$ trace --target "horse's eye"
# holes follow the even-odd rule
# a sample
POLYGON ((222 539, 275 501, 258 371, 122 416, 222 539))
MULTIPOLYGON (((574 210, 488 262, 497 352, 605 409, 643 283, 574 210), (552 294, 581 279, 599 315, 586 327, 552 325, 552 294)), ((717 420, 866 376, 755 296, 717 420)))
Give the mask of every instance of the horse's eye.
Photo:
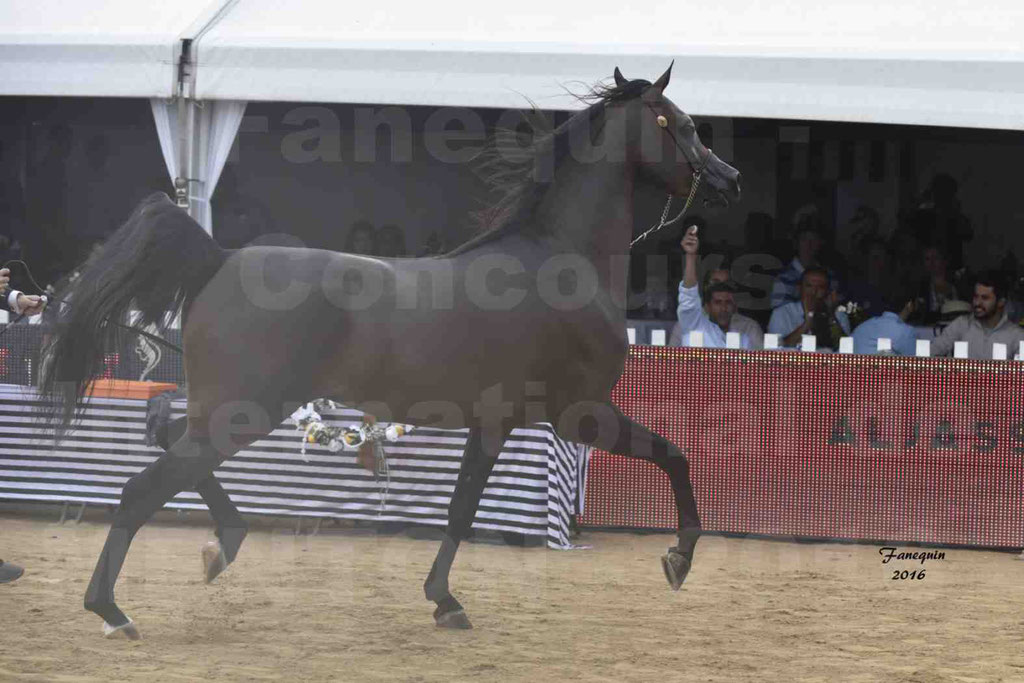
POLYGON ((660 127, 665 128, 668 126, 668 122, 667 118, 663 115, 657 115, 657 122, 660 127))

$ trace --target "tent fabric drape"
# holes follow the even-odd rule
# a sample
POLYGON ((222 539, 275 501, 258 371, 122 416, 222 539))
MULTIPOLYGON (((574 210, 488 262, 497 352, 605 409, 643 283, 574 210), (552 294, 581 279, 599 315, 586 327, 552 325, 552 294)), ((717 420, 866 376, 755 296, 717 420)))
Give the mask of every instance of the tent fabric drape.
POLYGON ((179 161, 177 132, 178 128, 177 104, 173 101, 160 98, 155 98, 150 101, 162 153, 169 175, 172 181, 178 176, 178 165, 179 161))
MULTIPOLYGON (((231 100, 189 102, 195 108, 193 176, 189 184, 189 212, 211 235, 213 227, 211 199, 243 118, 246 102, 231 100)), ((180 150, 179 126, 186 123, 179 121, 177 101, 153 98, 151 105, 165 163, 171 179, 183 174, 179 168, 180 150)))
POLYGON ((197 182, 192 184, 190 203, 195 202, 194 210, 190 208, 190 214, 212 235, 212 213, 211 198, 235 139, 244 114, 246 101, 221 100, 202 103, 196 113, 198 144, 194 166, 197 182))

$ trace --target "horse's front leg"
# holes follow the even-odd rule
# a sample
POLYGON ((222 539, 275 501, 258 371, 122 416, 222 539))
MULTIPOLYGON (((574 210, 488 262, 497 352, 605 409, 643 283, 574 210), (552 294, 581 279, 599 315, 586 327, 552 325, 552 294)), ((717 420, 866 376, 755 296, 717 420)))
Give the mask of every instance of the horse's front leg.
MULTIPOLYGON (((604 410, 595 411, 598 427, 594 433, 587 435, 580 434, 578 439, 613 454, 649 460, 667 474, 674 494, 678 518, 678 542, 661 558, 662 566, 668 581, 673 590, 679 590, 692 565, 694 549, 701 532, 701 524, 689 475, 689 463, 681 450, 668 440, 626 416, 615 406, 609 403, 604 410)), ((575 439, 574 435, 563 438, 575 439)))
POLYGON ((448 581, 451 567, 460 543, 469 533, 487 481, 504 442, 504 434, 486 447, 481 428, 472 428, 469 433, 457 483, 449 506, 448 523, 439 551, 424 585, 426 598, 438 604, 434 614, 435 624, 440 627, 464 629, 473 628, 462 606, 450 593, 448 581))

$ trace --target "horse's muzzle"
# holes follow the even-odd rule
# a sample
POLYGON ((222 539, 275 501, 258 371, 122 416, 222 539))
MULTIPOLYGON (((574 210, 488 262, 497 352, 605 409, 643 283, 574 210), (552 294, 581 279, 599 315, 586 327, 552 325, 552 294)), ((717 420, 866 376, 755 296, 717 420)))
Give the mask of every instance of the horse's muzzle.
POLYGON ((712 153, 705 169, 705 182, 708 186, 711 201, 717 200, 727 206, 732 202, 736 202, 741 198, 740 175, 738 170, 727 164, 712 153))

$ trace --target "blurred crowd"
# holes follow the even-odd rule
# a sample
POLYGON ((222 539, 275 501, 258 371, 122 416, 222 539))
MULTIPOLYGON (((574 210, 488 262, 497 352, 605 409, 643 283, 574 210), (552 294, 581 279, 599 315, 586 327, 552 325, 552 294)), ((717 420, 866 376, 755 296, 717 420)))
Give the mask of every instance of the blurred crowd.
MULTIPOLYGON (((913 355, 917 338, 933 340, 932 355, 952 354, 954 341, 971 341, 970 357, 991 359, 992 343, 1004 343, 1013 357, 1024 334, 1024 273, 1012 249, 1000 255, 996 267, 978 268, 965 258, 965 245, 975 237, 971 220, 961 211, 956 180, 946 174, 936 175, 915 207, 892 218, 893 227, 887 229, 879 213, 867 204, 858 207, 848 225, 837 231, 830 229, 816 207, 810 206, 796 212, 787 243, 773 242, 774 222, 767 214, 748 215, 743 253, 711 245, 700 248, 700 260, 692 259, 698 275, 704 321, 693 318, 691 302, 684 302, 688 234, 677 247, 666 244, 670 265, 679 264, 669 281, 679 284, 674 310, 678 320, 669 343, 688 344, 688 333, 710 321, 723 331, 742 331, 756 349, 762 332, 778 335, 779 347, 798 347, 807 334, 815 337, 817 349, 836 350, 842 337, 853 335, 857 353, 876 352, 878 337, 893 341, 891 353, 913 355), (750 260, 751 253, 768 257, 750 260)), ((631 312, 634 316, 669 318, 674 311, 665 301, 671 293, 656 291, 631 312)), ((696 216, 686 222, 695 236, 705 236, 707 224, 696 216)))
MULTIPOLYGON (((1005 250, 981 266, 967 257, 987 250, 965 248, 976 238, 972 220, 961 209, 958 184, 949 174, 941 173, 933 177, 920 197, 895 215, 883 215, 870 205, 860 205, 845 224, 837 225, 814 204, 799 208, 781 226, 767 213, 750 213, 745 222, 741 248, 713 242, 718 231, 699 216, 687 216, 685 226, 696 225, 700 248, 696 264, 697 294, 705 321, 726 315, 755 348, 761 348, 764 334, 778 335, 780 346, 796 347, 807 334, 815 337, 819 349, 835 349, 843 336, 852 335, 862 349, 880 334, 896 335, 904 341, 893 352, 907 352, 912 327, 917 338, 935 338, 938 352, 947 346, 937 339, 947 325, 973 318, 990 347, 993 334, 1011 343, 1016 338, 1001 325, 1019 328, 1024 321, 1024 273, 1013 250, 1005 250)), ((22 257, 29 261, 39 284, 59 289, 135 203, 151 191, 172 189, 166 174, 136 183, 127 194, 110 181, 116 148, 104 132, 79 135, 65 124, 36 131, 27 146, 13 151, 0 140, 0 264, 22 257), (14 163, 16 151, 24 163, 14 163)), ((659 256, 668 269, 653 280, 641 257, 633 260, 629 318, 677 319, 670 343, 687 344, 689 330, 679 316, 685 302, 689 316, 693 300, 682 297, 686 261, 682 232, 664 233, 659 256)), ((235 166, 228 164, 220 177, 212 203, 216 239, 224 248, 237 248, 276 231, 269 206, 240 184, 235 166)), ((418 247, 407 243, 407 233, 397 224, 356 220, 324 236, 321 247, 353 253, 392 258, 438 255, 454 247, 440 231, 430 232, 418 247)), ((28 286, 21 270, 13 268, 14 285, 28 286)), ((728 333, 730 324, 717 326, 728 333)))

